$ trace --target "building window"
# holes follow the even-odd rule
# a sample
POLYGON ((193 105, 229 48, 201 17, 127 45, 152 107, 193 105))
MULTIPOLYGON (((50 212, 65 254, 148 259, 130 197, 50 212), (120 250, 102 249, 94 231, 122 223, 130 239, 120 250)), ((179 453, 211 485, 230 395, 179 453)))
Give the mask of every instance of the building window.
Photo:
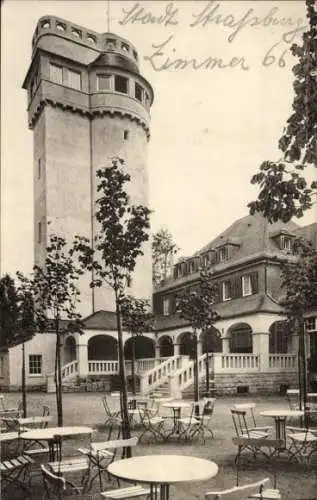
POLYGON ((72 88, 77 90, 81 90, 81 73, 68 69, 68 75, 67 82, 68 86, 72 88))
POLYGON ((252 330, 250 326, 246 323, 242 323, 232 327, 231 326, 229 340, 230 349, 230 353, 252 353, 253 348, 252 337, 252 330))
POLYGON ((222 261, 228 260, 229 256, 229 250, 227 246, 224 246, 218 249, 218 261, 220 262, 224 262, 222 261))
POLYGON ((102 91, 111 89, 111 75, 97 75, 97 90, 102 91))
POLYGON ((165 299, 163 299, 163 314, 164 316, 168 316, 169 314, 169 299, 167 298, 165 299))
POLYGON ((42 222, 38 222, 38 243, 41 243, 42 241, 42 222))
POLYGON ((63 74, 62 67, 54 64, 50 64, 50 79, 54 82, 60 84, 64 83, 63 82, 63 74))
POLYGON ((141 86, 136 82, 135 83, 135 98, 141 102, 142 102, 143 94, 143 90, 141 86))
POLYGON ((119 92, 127 94, 128 92, 128 79, 122 76, 118 75, 116 75, 115 78, 115 89, 118 93, 119 92))
POLYGON ((222 283, 222 297, 223 301, 227 301, 231 299, 232 298, 231 293, 231 283, 230 281, 226 281, 222 283))
POLYGON ((125 141, 126 140, 129 138, 129 131, 128 130, 124 130, 123 136, 125 141))
POLYGON ((42 373, 42 355, 29 355, 29 374, 32 375, 41 375, 42 373))
POLYGON ((277 321, 272 324, 269 329, 269 353, 274 354, 286 354, 288 351, 288 344, 291 332, 290 333, 289 328, 287 322, 283 321, 277 321))
POLYGON ((316 329, 316 319, 317 318, 314 317, 306 319, 305 324, 306 330, 313 331, 317 330, 316 329))
POLYGON ((123 42, 121 44, 121 49, 126 52, 129 52, 129 45, 123 42))
POLYGON ((243 276, 242 277, 242 295, 245 296, 252 295, 253 291, 252 288, 252 284, 251 275, 245 275, 243 276))
POLYGON ((280 240, 280 247, 282 250, 291 251, 292 249, 292 240, 290 237, 283 235, 281 235, 280 240))

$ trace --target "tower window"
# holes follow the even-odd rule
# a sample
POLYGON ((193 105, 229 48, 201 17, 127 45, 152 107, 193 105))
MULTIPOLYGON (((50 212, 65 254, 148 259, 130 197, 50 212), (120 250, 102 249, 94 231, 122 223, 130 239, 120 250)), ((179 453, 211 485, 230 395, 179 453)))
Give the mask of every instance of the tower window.
POLYGON ((64 31, 62 32, 66 31, 66 26, 65 24, 60 22, 56 22, 56 29, 59 31, 64 31))
POLYGON ((96 43, 96 37, 90 34, 87 34, 87 41, 95 45, 96 43))
POLYGON ((68 80, 67 82, 69 87, 79 90, 81 89, 81 73, 68 69, 68 80))
POLYGON ((41 243, 42 241, 42 222, 38 222, 38 243, 41 243))
POLYGON ((121 46, 122 50, 126 52, 129 52, 129 45, 123 42, 122 41, 121 46))
POLYGON ((38 159, 38 170, 37 175, 38 173, 38 179, 42 178, 41 177, 41 159, 38 159))
POLYGON ((122 76, 118 75, 116 75, 115 78, 115 90, 119 92, 127 94, 128 92, 128 79, 122 76))
POLYGON ((73 36, 75 36, 77 38, 82 38, 82 34, 81 30, 80 30, 73 28, 71 32, 73 36))
POLYGON ((136 51, 134 49, 133 51, 133 55, 136 60, 138 60, 138 55, 136 51))
POLYGON ((60 84, 64 83, 63 82, 63 74, 62 67, 54 64, 50 64, 50 79, 54 82, 60 84))
POLYGON ((44 20, 41 25, 42 28, 46 29, 50 28, 50 21, 48 20, 44 20))
POLYGON ((143 90, 142 88, 136 81, 135 83, 135 98, 139 100, 141 103, 142 101, 143 90))
POLYGON ((124 130, 124 140, 127 140, 129 136, 129 131, 128 130, 124 130))
POLYGON ((101 91, 104 90, 109 90, 111 87, 111 75, 97 75, 97 90, 101 91))

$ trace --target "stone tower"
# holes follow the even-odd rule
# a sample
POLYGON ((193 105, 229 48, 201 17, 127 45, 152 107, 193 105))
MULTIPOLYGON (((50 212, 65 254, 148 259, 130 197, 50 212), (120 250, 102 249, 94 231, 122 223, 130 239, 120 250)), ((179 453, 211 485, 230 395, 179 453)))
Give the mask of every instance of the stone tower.
MULTIPOLYGON (((32 41, 32 59, 23 86, 28 96, 28 127, 33 130, 34 146, 34 250, 35 264, 43 263, 48 234, 53 233, 64 236, 70 242, 76 234, 93 238, 97 227, 94 218, 97 180, 96 171, 100 168, 111 164, 111 159, 118 156, 125 159, 125 167, 131 176, 129 191, 131 203, 148 205, 147 145, 149 140, 149 113, 153 98, 152 86, 140 75, 138 64, 138 53, 131 43, 112 33, 101 34, 53 16, 45 16, 39 20, 32 41)), ((80 312, 85 316, 102 309, 113 310, 113 298, 110 290, 89 289, 90 276, 84 276, 81 283, 81 301, 80 312)), ((150 243, 144 246, 144 255, 137 264, 129 293, 146 298, 151 298, 151 258, 150 243)))

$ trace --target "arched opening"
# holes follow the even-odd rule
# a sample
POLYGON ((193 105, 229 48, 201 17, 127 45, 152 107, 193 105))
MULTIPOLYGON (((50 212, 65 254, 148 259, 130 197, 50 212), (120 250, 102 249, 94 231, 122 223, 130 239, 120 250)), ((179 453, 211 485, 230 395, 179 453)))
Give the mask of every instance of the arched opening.
POLYGON ((241 323, 231 327, 229 331, 229 337, 230 353, 253 353, 252 331, 251 327, 245 323, 241 323))
POLYGON ((118 358, 117 349, 117 340, 109 335, 97 335, 89 339, 88 344, 88 360, 115 360, 118 358))
POLYGON ((181 334, 180 339, 180 354, 183 355, 187 355, 191 357, 189 358, 194 358, 195 354, 195 338, 193 333, 189 332, 185 332, 181 334))
POLYGON ((71 362, 72 361, 76 360, 76 342, 74 338, 75 337, 70 336, 66 338, 64 345, 64 363, 66 364, 71 362))
POLYGON ((284 354, 288 352, 288 345, 291 334, 288 323, 285 321, 276 321, 270 326, 269 331, 269 353, 284 354))
MULTIPOLYGON (((135 359, 150 358, 155 357, 155 344, 154 340, 142 335, 134 336, 135 348, 135 359)), ((124 349, 124 355, 125 359, 130 360, 132 359, 132 336, 125 342, 124 349)))
POLYGON ((210 352, 208 353, 217 352, 222 352, 222 340, 220 332, 214 327, 211 327, 211 328, 201 334, 201 338, 200 338, 202 345, 202 353, 205 353, 210 352))
POLYGON ((160 357, 170 357, 174 355, 174 347, 172 339, 169 336, 165 335, 166 336, 162 336, 159 340, 160 357))

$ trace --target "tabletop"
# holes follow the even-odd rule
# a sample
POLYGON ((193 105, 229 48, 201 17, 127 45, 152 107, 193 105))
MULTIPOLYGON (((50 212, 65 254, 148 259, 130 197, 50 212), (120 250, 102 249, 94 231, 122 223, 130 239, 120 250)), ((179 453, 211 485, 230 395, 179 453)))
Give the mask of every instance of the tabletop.
POLYGON ((182 401, 171 401, 162 404, 162 407, 167 408, 189 408, 192 406, 192 402, 182 401))
POLYGON ((260 412, 261 417, 262 416, 273 417, 286 417, 284 418, 291 417, 297 417, 304 416, 304 412, 299 410, 281 409, 276 409, 274 410, 267 410, 260 412))
POLYGON ((3 418, 3 421, 8 422, 16 422, 20 425, 35 424, 47 423, 51 421, 53 417, 49 416, 33 416, 29 417, 21 418, 15 417, 11 417, 3 418))
POLYGON ((214 477, 218 472, 218 467, 216 463, 208 460, 190 456, 176 455, 147 455, 145 456, 136 456, 128 459, 116 460, 108 466, 108 472, 118 478, 144 483, 161 484, 168 484, 180 482, 199 481, 214 477))
POLYGON ((3 432, 5 433, 0 433, 0 442, 7 442, 15 440, 19 438, 19 436, 18 432, 3 432))
POLYGON ((43 429, 36 429, 25 432, 20 435, 21 438, 27 440, 52 440, 55 435, 66 436, 74 435, 89 434, 93 432, 92 428, 84 426, 66 426, 62 427, 51 427, 43 429))

